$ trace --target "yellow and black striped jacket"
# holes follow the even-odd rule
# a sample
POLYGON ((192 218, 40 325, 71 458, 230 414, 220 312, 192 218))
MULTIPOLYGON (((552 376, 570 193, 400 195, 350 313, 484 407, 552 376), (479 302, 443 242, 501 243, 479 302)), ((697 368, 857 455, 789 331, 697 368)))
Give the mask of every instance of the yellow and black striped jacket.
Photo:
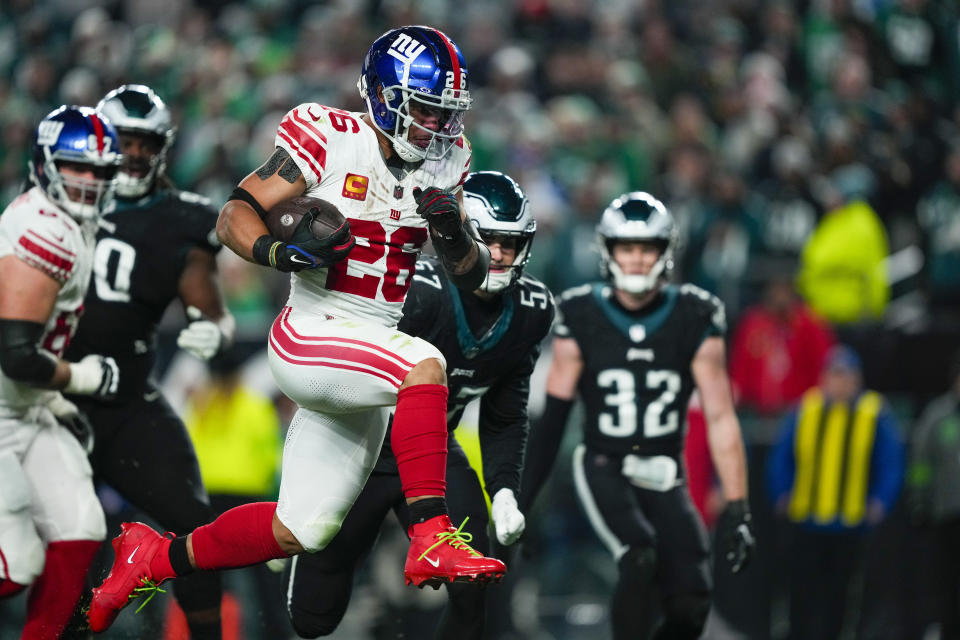
POLYGON ((904 465, 902 444, 892 416, 879 393, 867 390, 849 403, 830 402, 818 387, 805 393, 798 407, 787 416, 784 430, 771 455, 767 472, 771 494, 776 502, 788 496, 787 515, 791 521, 826 528, 845 529, 863 526, 870 501, 876 500, 889 512, 902 484, 904 465))

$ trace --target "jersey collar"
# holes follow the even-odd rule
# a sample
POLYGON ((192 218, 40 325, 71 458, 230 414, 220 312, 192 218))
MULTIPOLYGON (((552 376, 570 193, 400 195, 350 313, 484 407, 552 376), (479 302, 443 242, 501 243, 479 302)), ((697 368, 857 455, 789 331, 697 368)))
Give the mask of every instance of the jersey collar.
POLYGON ((457 326, 457 338, 462 353, 469 360, 497 345, 509 328, 514 314, 514 300, 512 295, 502 295, 503 308, 499 317, 479 340, 473 334, 468 324, 459 291, 455 286, 448 287, 457 326))

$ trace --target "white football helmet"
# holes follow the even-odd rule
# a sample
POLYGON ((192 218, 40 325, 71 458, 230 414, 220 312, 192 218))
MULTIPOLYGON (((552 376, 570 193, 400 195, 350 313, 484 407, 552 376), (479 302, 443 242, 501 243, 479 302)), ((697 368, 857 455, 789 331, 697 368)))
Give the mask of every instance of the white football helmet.
POLYGON ((125 198, 137 198, 151 191, 154 187, 157 177, 165 171, 167 154, 174 141, 175 133, 170 112, 165 104, 152 89, 144 85, 127 84, 110 91, 96 106, 97 111, 107 116, 120 134, 132 134, 156 137, 160 150, 151 158, 149 170, 143 177, 133 176, 122 167, 117 177, 116 194, 125 198))
POLYGON ((636 191, 624 194, 612 201, 604 211, 597 227, 598 242, 601 255, 601 267, 605 276, 612 281, 615 287, 632 294, 642 294, 651 290, 667 279, 674 266, 673 253, 677 240, 677 228, 672 216, 663 203, 648 193, 636 191), (646 241, 658 244, 661 248, 660 256, 648 274, 625 274, 612 256, 612 246, 619 241, 646 241))

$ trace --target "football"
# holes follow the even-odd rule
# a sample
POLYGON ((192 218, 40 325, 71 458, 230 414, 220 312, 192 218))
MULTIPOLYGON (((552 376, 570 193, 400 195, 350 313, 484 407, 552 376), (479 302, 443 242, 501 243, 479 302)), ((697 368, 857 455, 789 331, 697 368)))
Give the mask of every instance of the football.
POLYGON ((290 240, 294 231, 302 218, 307 212, 314 208, 318 209, 319 213, 311 225, 311 231, 316 239, 325 239, 335 232, 344 224, 345 219, 336 206, 326 200, 304 196, 298 196, 279 203, 269 210, 264 221, 271 235, 285 243, 290 240))

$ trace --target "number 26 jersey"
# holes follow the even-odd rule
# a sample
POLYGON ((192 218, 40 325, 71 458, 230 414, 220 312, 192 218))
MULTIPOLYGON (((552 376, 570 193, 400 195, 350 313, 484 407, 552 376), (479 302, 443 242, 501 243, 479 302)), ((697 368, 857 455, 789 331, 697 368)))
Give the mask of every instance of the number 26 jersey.
POLYGON ((617 456, 632 454, 644 456, 669 455, 678 461, 684 445, 686 409, 694 384, 690 364, 705 338, 724 335, 725 321, 722 303, 709 293, 692 285, 666 285, 652 302, 639 311, 629 311, 617 302, 609 285, 597 283, 569 289, 560 298, 555 337, 576 339, 584 362, 578 389, 585 407, 584 442, 591 450, 617 456))
POLYGON ((297 164, 306 182, 305 195, 326 200, 334 204, 349 221, 356 244, 347 258, 326 268, 310 269, 292 275, 289 305, 298 310, 369 321, 395 327, 402 315, 403 303, 413 278, 416 262, 428 234, 426 221, 417 214, 413 189, 434 186, 454 192, 459 190, 469 170, 471 149, 463 136, 441 160, 404 165, 409 170, 399 179, 385 163, 374 128, 361 120, 364 114, 345 111, 313 103, 305 103, 287 113, 277 130, 276 146, 284 149, 297 164))

